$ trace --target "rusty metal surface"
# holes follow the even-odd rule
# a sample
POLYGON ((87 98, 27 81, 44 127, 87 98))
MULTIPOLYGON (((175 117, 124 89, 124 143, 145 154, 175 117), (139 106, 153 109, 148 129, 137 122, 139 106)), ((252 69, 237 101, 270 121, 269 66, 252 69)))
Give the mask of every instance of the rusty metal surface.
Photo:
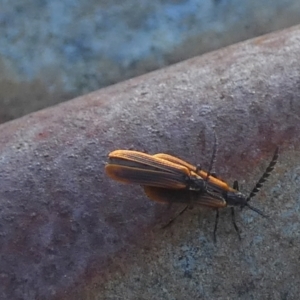
POLYGON ((296 27, 232 46, 122 83, 33 114, 0 126, 0 299, 184 299, 214 299, 218 298, 263 299, 294 299, 299 295, 300 277, 299 271, 300 215, 299 183, 300 173, 299 135, 300 131, 300 27, 296 27), (276 146, 280 146, 280 161, 269 182, 253 203, 269 213, 272 218, 268 221, 245 210, 237 216, 243 233, 243 240, 239 243, 226 212, 221 215, 217 244, 213 245, 212 234, 214 212, 198 208, 185 214, 169 229, 159 231, 159 226, 168 220, 172 212, 163 206, 149 201, 139 187, 122 185, 105 177, 104 166, 108 152, 117 149, 146 150, 150 153, 165 152, 176 155, 194 163, 208 164, 215 130, 219 142, 216 172, 230 181, 241 178, 244 190, 249 190, 269 161, 276 146))

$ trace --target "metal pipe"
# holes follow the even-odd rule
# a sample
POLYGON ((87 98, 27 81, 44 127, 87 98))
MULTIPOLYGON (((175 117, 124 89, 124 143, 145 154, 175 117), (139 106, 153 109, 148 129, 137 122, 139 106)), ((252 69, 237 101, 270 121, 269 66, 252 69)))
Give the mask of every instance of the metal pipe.
MULTIPOLYGON (((283 185, 285 172, 292 174, 299 172, 299 156, 295 150, 299 150, 300 117, 300 38, 299 26, 231 46, 95 92, 54 107, 31 114, 0 126, 0 254, 0 291, 1 299, 88 299, 110 299, 124 290, 123 299, 141 298, 145 292, 133 278, 130 284, 137 290, 122 286, 138 268, 150 270, 148 275, 139 274, 143 282, 153 274, 160 274, 159 280, 175 280, 171 273, 175 265, 166 261, 175 258, 181 249, 178 245, 189 242, 188 238, 193 230, 200 232, 205 244, 202 255, 214 256, 213 263, 221 266, 228 284, 235 281, 238 273, 241 281, 250 279, 236 266, 231 270, 221 254, 217 255, 211 238, 214 214, 207 210, 201 214, 202 223, 210 220, 206 226, 191 224, 196 216, 188 213, 168 230, 162 231, 154 229, 169 219, 173 212, 162 205, 149 201, 139 187, 122 185, 107 178, 104 173, 104 166, 109 152, 115 149, 128 149, 145 150, 151 153, 165 152, 208 167, 214 131, 218 138, 217 172, 228 181, 241 178, 247 180, 244 185, 249 189, 269 161, 276 146, 280 146, 280 162, 266 189, 262 194, 280 198, 281 193, 286 195, 285 202, 269 199, 257 203, 267 206, 277 223, 274 227, 246 230, 245 236, 258 234, 261 239, 269 242, 270 247, 279 242, 273 238, 287 225, 283 212, 288 207, 300 209, 294 202, 296 189, 291 180, 287 186, 283 185), (170 248, 176 254, 170 258, 170 248), (162 266, 158 254, 166 265, 162 266), (151 258, 151 265, 145 258, 151 258)), ((235 234, 222 232, 219 237, 222 253, 232 253, 237 242, 235 234)), ((195 273, 190 280, 207 284, 219 279, 216 268, 208 273, 195 273)), ((255 264, 272 258, 273 251, 264 249, 259 257, 252 258, 255 264)), ((299 248, 290 249, 284 254, 277 249, 288 265, 295 263, 292 254, 299 248)), ((218 291, 214 288, 206 290, 207 297, 216 298, 218 291)), ((299 231, 299 215, 293 214, 294 226, 299 231)), ((224 258, 234 266, 237 254, 224 258)), ((180 296, 183 281, 173 288, 180 296)), ((153 295, 162 289, 153 284, 153 295)), ((293 295, 297 288, 290 287, 288 295, 293 295)), ((246 221, 253 227, 250 212, 246 221)), ((199 239, 194 239, 194 247, 199 247, 199 239)), ((258 224, 266 224, 265 220, 257 219, 258 224)), ((204 268, 205 264, 200 261, 195 263, 204 268)), ((240 247, 250 242, 246 239, 240 247)), ((290 270, 291 277, 297 271, 290 270)), ((265 275, 271 280, 271 272, 265 275)))

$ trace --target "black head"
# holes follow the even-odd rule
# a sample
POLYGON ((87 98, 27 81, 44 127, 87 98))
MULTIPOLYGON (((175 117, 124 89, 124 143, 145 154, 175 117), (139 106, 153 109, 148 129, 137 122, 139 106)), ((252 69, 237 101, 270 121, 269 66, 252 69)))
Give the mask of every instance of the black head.
POLYGON ((249 197, 246 197, 245 195, 238 191, 238 185, 236 181, 234 184, 234 185, 237 189, 236 191, 228 192, 227 192, 225 197, 228 206, 235 207, 233 206, 238 206, 241 208, 247 207, 253 211, 254 211, 264 217, 268 217, 263 212, 255 207, 251 206, 248 202, 249 201, 249 197))

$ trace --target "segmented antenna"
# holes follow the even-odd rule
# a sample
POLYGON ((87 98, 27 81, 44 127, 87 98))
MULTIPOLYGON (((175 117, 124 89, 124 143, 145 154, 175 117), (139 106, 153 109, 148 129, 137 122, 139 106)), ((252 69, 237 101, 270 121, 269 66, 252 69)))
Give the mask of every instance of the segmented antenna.
MULTIPOLYGON (((278 146, 275 151, 272 159, 265 171, 264 173, 258 181, 255 186, 246 200, 247 202, 258 193, 263 185, 266 181, 270 174, 273 170, 277 162, 279 149, 278 146)), ((249 206, 248 204, 247 206, 249 206)))
POLYGON ((214 144, 212 157, 210 163, 205 181, 208 181, 209 177, 211 174, 212 169, 215 163, 216 159, 217 146, 218 144, 217 137, 214 131, 214 144))
POLYGON ((260 210, 257 208, 252 206, 247 203, 245 206, 246 206, 253 211, 266 218, 269 218, 269 216, 265 214, 260 210))

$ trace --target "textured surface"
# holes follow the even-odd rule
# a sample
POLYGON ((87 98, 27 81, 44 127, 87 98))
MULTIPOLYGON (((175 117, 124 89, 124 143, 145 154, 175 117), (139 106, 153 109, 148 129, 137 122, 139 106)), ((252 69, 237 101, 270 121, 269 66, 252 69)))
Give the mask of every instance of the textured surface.
POLYGON ((1 269, 0 299, 233 299, 295 299, 299 296, 300 276, 299 272, 300 212, 299 186, 300 174, 299 134, 300 98, 300 27, 295 28, 242 43, 142 76, 0 126, 0 233, 1 269), (237 220, 244 238, 239 242, 231 224, 229 211, 225 210, 221 213, 217 245, 211 241, 215 212, 199 208, 189 211, 166 230, 159 229, 173 213, 163 206, 149 201, 139 187, 123 185, 107 179, 103 171, 108 152, 118 148, 144 150, 150 153, 166 152, 206 167, 210 158, 214 130, 218 137, 219 143, 216 172, 230 182, 239 178, 242 191, 249 191, 270 160, 276 145, 280 146, 279 162, 269 181, 252 204, 267 212, 272 218, 268 221, 248 210, 238 213, 237 220))
POLYGON ((0 123, 4 122, 100 88, 171 64, 233 43, 300 23, 300 2, 296 0, 271 0, 267 1, 255 0, 242 1, 236 0, 121 0, 100 1, 96 0, 85 1, 81 0, 0 0, 0 123))

